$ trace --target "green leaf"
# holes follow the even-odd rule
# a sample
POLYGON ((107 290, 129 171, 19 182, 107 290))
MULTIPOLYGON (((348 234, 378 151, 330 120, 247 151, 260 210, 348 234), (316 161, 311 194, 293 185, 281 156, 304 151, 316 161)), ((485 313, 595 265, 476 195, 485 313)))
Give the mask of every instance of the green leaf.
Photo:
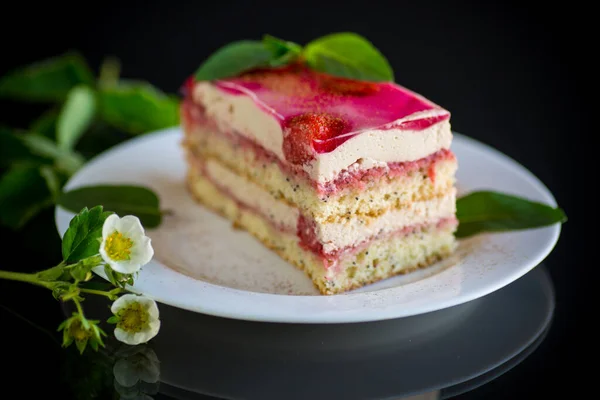
POLYGON ((34 133, 27 133, 29 134, 20 135, 19 137, 32 153, 44 157, 54 160, 55 163, 58 169, 70 175, 79 169, 84 163, 84 158, 78 153, 69 149, 63 149, 58 147, 55 142, 48 138, 34 133))
POLYGON ((290 41, 286 41, 269 35, 263 35, 263 42, 266 48, 272 52, 273 58, 269 63, 270 66, 275 67, 289 64, 297 59, 302 54, 302 46, 296 43, 290 41))
POLYGON ((80 212, 71 219, 69 227, 63 236, 62 245, 62 251, 63 259, 68 263, 76 262, 99 253, 100 239, 102 236, 102 227, 104 222, 111 212, 103 211, 103 206, 96 206, 89 209, 86 207, 80 207, 80 212))
POLYGON ((63 55, 51 58, 14 70, 0 79, 0 98, 5 98, 33 102, 52 102, 63 101, 72 88, 79 84, 94 85, 94 76, 85 61, 78 53, 70 52, 63 55))
POLYGON ((105 122, 114 127, 132 134, 138 134, 179 125, 179 99, 173 96, 169 96, 146 82, 122 82, 117 86, 103 86, 99 91, 100 103, 100 115, 105 122))
POLYGON ((39 117, 33 121, 29 127, 28 131, 54 140, 56 137, 56 128, 59 112, 57 109, 50 109, 44 113, 39 117))
POLYGON ((109 317, 106 322, 110 324, 116 324, 119 320, 118 316, 114 315, 110 317, 109 317))
POLYGON ((343 32, 328 35, 312 41, 306 45, 303 54, 310 68, 329 74, 347 78, 370 81, 394 81, 393 71, 385 57, 366 39, 356 33, 343 32))
POLYGON ((56 201, 61 193, 61 189, 65 181, 60 179, 57 173, 50 165, 44 165, 39 167, 40 174, 44 179, 54 201, 56 201))
POLYGON ((96 102, 95 95, 92 89, 88 87, 80 85, 72 89, 69 93, 59 115, 56 125, 57 142, 59 147, 64 150, 70 150, 74 148, 78 140, 89 127, 93 119, 96 109, 96 102))
POLYGON ((161 223, 162 217, 162 213, 159 207, 159 198, 153 191, 146 187, 129 185, 101 185, 97 186, 90 186, 77 188, 63 193, 59 199, 58 204, 67 209, 72 211, 98 204, 120 216, 129 215, 134 215, 138 217, 144 227, 149 228, 156 227, 161 223))
POLYGON ((18 164, 10 168, 0 179, 0 222, 5 225, 13 229, 20 229, 33 217, 45 208, 50 206, 54 203, 52 197, 47 187, 44 179, 41 175, 37 165, 23 164, 18 164))
POLYGON ((542 203, 531 201, 521 197, 490 191, 477 191, 457 199, 457 217, 459 221, 459 226, 455 236, 463 238, 484 232, 498 232, 536 228, 566 222, 567 218, 562 209, 552 207, 542 203))
POLYGON ((201 81, 210 81, 229 77, 236 76, 243 72, 254 68, 268 66, 271 61, 275 58, 273 54, 262 41, 242 40, 227 44, 219 49, 201 64, 195 73, 195 79, 201 81))
POLYGON ((0 127, 0 167, 9 167, 14 163, 24 161, 36 161, 38 158, 31 154, 31 153, 25 144, 21 141, 19 137, 13 133, 11 129, 4 127, 0 127))
POLYGON ((100 71, 99 75, 98 82, 100 86, 113 86, 118 84, 121 68, 120 60, 115 57, 106 57, 103 61, 100 67, 100 71))

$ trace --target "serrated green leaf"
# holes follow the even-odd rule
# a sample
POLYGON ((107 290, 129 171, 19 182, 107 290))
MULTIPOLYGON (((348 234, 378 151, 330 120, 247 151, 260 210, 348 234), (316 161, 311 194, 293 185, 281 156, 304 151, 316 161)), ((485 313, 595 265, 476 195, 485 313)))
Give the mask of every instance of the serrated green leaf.
POLYGON ((120 216, 129 215, 134 215, 138 217, 145 228, 152 228, 157 226, 161 223, 162 217, 162 212, 160 208, 158 196, 150 189, 146 187, 129 185, 99 185, 76 188, 63 193, 59 199, 58 204, 67 209, 73 211, 98 204, 120 216))
POLYGON ((60 56, 54 57, 19 68, 0 78, 0 98, 5 98, 33 102, 48 102, 63 101, 71 89, 79 84, 94 85, 94 77, 89 67, 80 54, 70 52, 60 56))
POLYGON ((59 115, 56 125, 56 130, 58 147, 64 150, 72 150, 79 139, 89 127, 94 117, 96 110, 96 100, 94 91, 90 88, 83 85, 79 85, 72 89, 69 93, 59 115))
POLYGON ((563 210, 557 207, 552 207, 546 204, 536 202, 520 197, 508 194, 490 191, 476 191, 457 199, 457 211, 456 216, 460 223, 455 236, 462 238, 485 232, 500 232, 536 228, 566 222, 567 218, 563 210))
POLYGON ((271 60, 276 58, 263 42, 251 40, 242 40, 230 43, 220 48, 201 64, 194 74, 196 80, 203 81, 209 81, 236 76, 245 71, 259 67, 268 66, 271 60))
POLYGON ((103 206, 96 206, 89 209, 86 207, 80 208, 80 212, 71 219, 69 227, 63 236, 62 249, 63 259, 68 263, 72 263, 91 256, 98 254, 100 243, 98 239, 102 237, 102 227, 104 222, 111 212, 103 210, 103 206))
POLYGON ((394 81, 393 71, 386 58, 365 38, 355 33, 342 32, 324 36, 308 43, 304 48, 303 55, 310 68, 332 75, 353 79, 369 81, 394 81))
POLYGON ((28 221, 43 209, 50 206, 54 203, 50 192, 47 187, 44 179, 41 175, 37 165, 21 164, 12 167, 0 177, 0 222, 5 225, 13 229, 19 229, 25 225, 28 221))
POLYGON ((99 91, 100 105, 100 115, 105 122, 116 128, 132 134, 138 134, 179 125, 179 106, 180 100, 176 97, 167 95, 146 82, 122 82, 116 86, 103 86, 99 91))

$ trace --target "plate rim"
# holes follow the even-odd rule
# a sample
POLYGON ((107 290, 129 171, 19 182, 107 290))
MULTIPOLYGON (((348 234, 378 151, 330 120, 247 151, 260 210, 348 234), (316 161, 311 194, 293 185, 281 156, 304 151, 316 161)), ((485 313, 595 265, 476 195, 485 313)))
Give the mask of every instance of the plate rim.
MULTIPOLYGON (((257 311, 251 314, 221 307, 214 304, 207 304, 188 306, 184 302, 167 299, 156 293, 149 294, 139 290, 135 285, 126 287, 132 292, 145 295, 161 303, 199 313, 241 320, 283 323, 342 323, 365 322, 408 317, 439 310, 466 303, 494 292, 517 280, 544 261, 557 245, 561 232, 562 224, 554 224, 539 229, 549 229, 551 233, 549 240, 535 252, 535 257, 532 257, 513 272, 491 283, 462 295, 427 305, 422 305, 418 308, 412 307, 410 311, 403 311, 390 312, 389 307, 377 313, 347 314, 309 316, 305 314, 297 315, 292 314, 284 316, 271 314, 267 311, 257 311)), ((522 164, 506 154, 479 140, 453 130, 454 137, 481 151, 491 152, 509 168, 527 181, 544 198, 544 202, 556 207, 556 199, 546 185, 534 174, 522 164)), ((87 169, 92 168, 114 152, 124 150, 161 136, 181 135, 181 125, 148 132, 115 145, 89 159, 64 185, 64 189, 82 186, 81 184, 73 184, 77 177, 87 169)), ((191 279, 206 287, 236 294, 256 297, 270 301, 285 298, 292 298, 316 299, 316 303, 333 296, 309 295, 291 295, 257 292, 223 286, 193 278, 174 270, 156 259, 150 262, 178 274, 185 279, 191 279)), ((64 233, 59 227, 61 214, 75 215, 56 204, 54 215, 56 228, 61 238, 64 233)), ((352 298, 367 296, 370 292, 349 293, 334 295, 352 298)), ((104 279, 108 279, 101 267, 93 269, 95 273, 104 279)), ((397 287, 381 289, 377 292, 392 290, 397 287)), ((399 307, 390 307, 395 311, 399 307)))

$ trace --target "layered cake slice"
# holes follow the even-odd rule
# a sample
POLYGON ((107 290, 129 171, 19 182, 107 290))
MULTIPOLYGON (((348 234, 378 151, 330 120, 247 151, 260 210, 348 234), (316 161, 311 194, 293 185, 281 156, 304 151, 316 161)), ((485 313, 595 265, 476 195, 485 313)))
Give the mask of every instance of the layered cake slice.
POLYGON ((251 70, 233 78, 211 81, 188 80, 181 109, 188 169, 187 181, 190 191, 199 202, 229 219, 237 226, 247 231, 288 262, 305 271, 322 294, 336 294, 431 264, 452 253, 455 248, 456 160, 450 149, 452 138, 449 112, 421 96, 392 82, 376 83, 335 77, 295 64, 283 67, 251 70))

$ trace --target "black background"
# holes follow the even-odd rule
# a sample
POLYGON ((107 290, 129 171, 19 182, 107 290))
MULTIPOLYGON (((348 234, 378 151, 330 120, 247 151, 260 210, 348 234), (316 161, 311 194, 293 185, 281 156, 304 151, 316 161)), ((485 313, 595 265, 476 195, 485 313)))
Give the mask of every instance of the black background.
MULTIPOLYGON (((584 261, 584 247, 588 237, 583 224, 594 224, 595 215, 586 212, 591 194, 582 186, 596 181, 588 156, 594 148, 590 141, 596 134, 586 122, 597 115, 588 101, 593 92, 593 57, 598 48, 590 36, 594 30, 592 10, 574 2, 549 5, 504 2, 496 4, 438 2, 380 2, 364 0, 360 6, 347 2, 334 3, 299 1, 130 2, 83 2, 72 4, 14 2, 3 10, 1 27, 0 72, 70 50, 79 50, 96 69, 105 55, 113 55, 121 59, 123 77, 147 80, 167 92, 175 92, 207 55, 225 43, 242 38, 259 38, 264 32, 301 43, 333 31, 355 31, 369 38, 389 59, 399 83, 422 94, 451 111, 453 129, 491 145, 520 162, 545 183, 569 217, 559 241, 546 262, 556 288, 557 306, 553 328, 540 348, 515 369, 463 398, 538 398, 568 387, 572 399, 589 384, 582 362, 591 353, 585 340, 598 313, 584 317, 584 306, 597 303, 584 282, 591 282, 595 265, 584 261)), ((0 307, 0 323, 3 347, 12 349, 4 359, 10 367, 3 381, 29 385, 24 393, 34 394, 61 389, 61 385, 47 383, 57 375, 55 366, 61 352, 43 335, 5 309, 0 307)), ((47 291, 14 282, 0 282, 0 303, 53 331, 61 318, 60 309, 47 291)), ((59 256, 58 244, 48 252, 38 243, 23 243, 24 235, 2 230, 2 269, 27 270, 45 268, 59 256)), ((0 123, 25 126, 38 110, 3 101, 0 123)), ((39 217, 26 229, 46 231, 51 244, 57 237, 50 212, 39 217)))

